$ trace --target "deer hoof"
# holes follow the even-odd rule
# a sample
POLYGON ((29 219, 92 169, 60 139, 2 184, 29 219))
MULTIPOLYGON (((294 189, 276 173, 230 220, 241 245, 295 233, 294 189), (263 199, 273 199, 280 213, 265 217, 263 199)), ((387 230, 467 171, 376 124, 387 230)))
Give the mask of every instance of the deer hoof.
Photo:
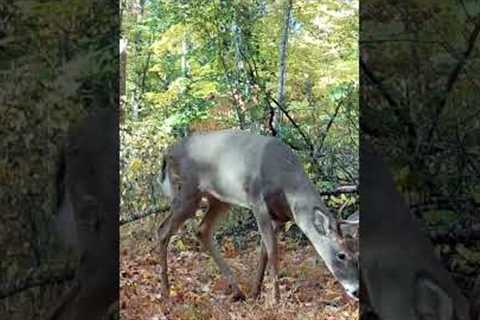
POLYGON ((273 294, 271 302, 272 300, 274 304, 277 304, 281 302, 281 300, 280 295, 275 293, 276 294, 273 294))
POLYGON ((170 291, 168 290, 163 289, 165 290, 161 290, 161 296, 163 300, 168 301, 170 300, 170 291))
POLYGON ((246 298, 246 296, 242 293, 244 292, 239 291, 237 292, 233 295, 231 301, 232 299, 232 302, 244 301, 246 298))

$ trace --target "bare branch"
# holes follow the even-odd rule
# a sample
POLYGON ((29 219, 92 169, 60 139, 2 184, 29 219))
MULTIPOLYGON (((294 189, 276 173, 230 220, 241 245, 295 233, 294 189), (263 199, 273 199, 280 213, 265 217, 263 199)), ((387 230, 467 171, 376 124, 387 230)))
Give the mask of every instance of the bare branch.
POLYGON ((319 147, 317 148, 317 152, 320 152, 322 149, 327 136, 330 129, 333 123, 337 116, 340 109, 343 104, 344 100, 341 100, 337 105, 335 109, 334 114, 331 116, 326 128, 323 134, 319 147))
POLYGON ((437 105, 433 118, 432 125, 427 136, 427 141, 431 141, 433 135, 436 130, 440 117, 444 110, 449 96, 453 88, 464 68, 472 53, 476 43, 478 37, 480 33, 480 16, 469 38, 468 43, 467 49, 459 60, 456 66, 448 78, 445 93, 440 100, 437 105))
POLYGON ((388 91, 383 84, 373 73, 367 66, 365 62, 361 59, 360 60, 360 65, 361 69, 365 74, 371 83, 373 84, 378 88, 380 92, 391 106, 394 108, 398 108, 398 104, 388 91))
POLYGON ((358 193, 358 186, 354 185, 348 185, 346 186, 341 186, 331 191, 326 191, 320 192, 320 195, 323 196, 337 196, 341 194, 353 194, 358 193))
POLYGON ((68 265, 59 266, 44 266, 40 268, 29 270, 21 279, 17 279, 11 282, 5 282, 0 285, 0 299, 3 299, 29 289, 72 280, 74 276, 74 268, 68 265))
POLYGON ((433 230, 428 233, 431 240, 435 243, 452 243, 450 242, 459 243, 463 243, 476 241, 480 240, 480 230, 473 230, 463 229, 461 230, 433 230))
POLYGON ((435 41, 411 39, 372 39, 368 40, 362 40, 360 41, 360 45, 369 44, 390 43, 411 43, 420 44, 433 45, 431 44, 439 45, 443 46, 443 43, 439 41, 435 41))
POLYGON ((314 154, 315 150, 313 143, 311 141, 299 126, 295 121, 290 115, 286 109, 281 106, 277 100, 270 96, 268 96, 269 99, 274 102, 277 106, 287 118, 299 133, 302 137, 305 142, 306 143, 311 155, 312 159, 314 158, 314 154))
POLYGON ((260 84, 258 81, 258 74, 256 64, 254 58, 249 59, 241 49, 240 51, 242 56, 247 65, 250 77, 251 82, 257 85, 265 95, 267 104, 268 104, 270 113, 269 114, 269 128, 273 136, 276 136, 277 133, 275 129, 273 124, 275 113, 275 109, 270 102, 273 101, 278 108, 287 118, 294 127, 300 134, 307 145, 308 148, 313 161, 315 149, 313 144, 297 123, 293 119, 288 112, 277 100, 273 98, 264 85, 260 84))
POLYGON ((168 212, 170 208, 169 206, 165 206, 163 207, 157 207, 144 212, 138 213, 133 214, 126 218, 120 219, 119 225, 122 226, 129 223, 133 222, 137 220, 143 219, 152 215, 155 215, 163 213, 168 212))

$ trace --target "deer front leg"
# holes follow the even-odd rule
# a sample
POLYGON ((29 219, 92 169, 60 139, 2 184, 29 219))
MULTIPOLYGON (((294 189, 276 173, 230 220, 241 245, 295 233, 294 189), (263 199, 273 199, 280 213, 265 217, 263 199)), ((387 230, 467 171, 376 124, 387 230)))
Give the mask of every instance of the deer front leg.
POLYGON ((215 246, 213 239, 213 231, 217 220, 223 213, 227 212, 230 206, 227 204, 212 198, 209 201, 209 209, 203 219, 199 226, 197 236, 202 245, 203 249, 210 254, 221 272, 227 279, 234 292, 233 295, 232 300, 236 301, 245 299, 245 296, 241 290, 233 273, 215 246))
MULTIPOLYGON (((261 246, 261 250, 260 254, 259 263, 255 279, 252 288, 253 286, 252 298, 257 299, 260 295, 263 282, 264 276, 265 271, 268 260, 268 255, 267 250, 262 240, 261 246)), ((275 236, 275 238, 282 225, 274 222, 273 225, 275 236)))
MULTIPOLYGON (((267 254, 268 260, 270 264, 272 270, 273 284, 273 293, 275 302, 280 302, 280 294, 278 282, 278 257, 277 242, 276 235, 274 229, 273 224, 269 215, 267 206, 263 204, 253 210, 256 217, 259 229, 267 254)), ((260 269, 258 273, 260 273, 260 269)), ((263 281, 263 274, 262 279, 263 281)))
POLYGON ((170 287, 168 279, 167 251, 170 238, 174 235, 183 223, 189 218, 194 215, 196 209, 199 201, 198 197, 190 197, 179 195, 174 198, 171 207, 171 211, 168 217, 164 220, 159 228, 158 233, 159 246, 158 251, 160 263, 161 292, 164 298, 168 299, 170 295, 170 287))
POLYGON ((260 294, 265 272, 266 267, 268 260, 268 256, 266 248, 262 240, 261 246, 261 250, 260 254, 259 263, 255 279, 253 285, 253 289, 252 296, 255 300, 256 299, 258 298, 260 294))

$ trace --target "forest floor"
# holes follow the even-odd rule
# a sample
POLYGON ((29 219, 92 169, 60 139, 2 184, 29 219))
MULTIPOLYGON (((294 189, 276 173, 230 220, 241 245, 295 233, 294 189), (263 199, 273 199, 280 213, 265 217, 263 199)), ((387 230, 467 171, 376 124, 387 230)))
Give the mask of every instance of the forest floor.
MULTIPOLYGON (((170 303, 166 303, 160 292, 159 265, 158 256, 152 250, 154 241, 143 241, 127 235, 122 230, 120 278, 120 318, 126 320, 168 320, 172 319, 191 320, 215 319, 230 320, 243 319, 274 320, 307 319, 336 320, 359 320, 358 312, 359 304, 346 297, 340 286, 322 263, 315 264, 315 252, 311 246, 302 246, 290 239, 279 240, 280 264, 280 281, 281 303, 273 304, 271 279, 267 272, 261 297, 255 301, 251 298, 241 302, 232 302, 229 287, 211 258, 200 250, 196 240, 187 231, 173 237, 169 249, 168 260, 171 295, 170 303)), ((243 250, 237 250, 230 239, 224 239, 221 244, 222 254, 235 273, 243 291, 249 296, 258 261, 258 249, 256 243, 257 234, 253 233, 248 236, 243 250)))

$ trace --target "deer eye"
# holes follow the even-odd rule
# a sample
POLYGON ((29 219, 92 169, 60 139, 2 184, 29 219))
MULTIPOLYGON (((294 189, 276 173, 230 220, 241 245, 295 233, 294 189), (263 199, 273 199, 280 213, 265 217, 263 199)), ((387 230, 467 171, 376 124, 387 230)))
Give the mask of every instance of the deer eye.
POLYGON ((336 254, 338 260, 343 261, 346 259, 346 255, 344 253, 340 252, 341 253, 337 253, 337 256, 336 254))

